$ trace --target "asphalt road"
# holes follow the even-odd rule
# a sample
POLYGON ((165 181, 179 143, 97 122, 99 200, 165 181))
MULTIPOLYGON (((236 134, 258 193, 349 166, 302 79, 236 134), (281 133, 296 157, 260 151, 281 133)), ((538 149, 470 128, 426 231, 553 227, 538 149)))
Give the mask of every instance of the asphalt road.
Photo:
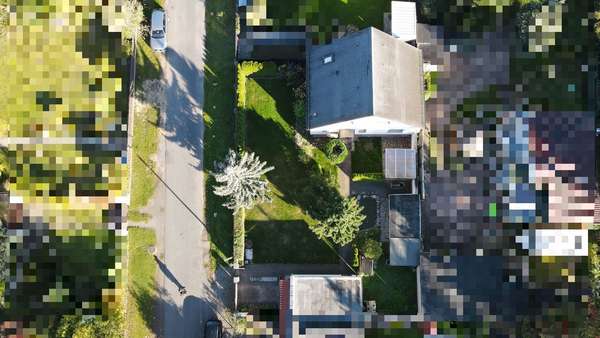
POLYGON ((168 50, 162 62, 166 93, 166 109, 161 120, 163 135, 160 142, 157 160, 161 178, 153 204, 159 211, 155 226, 157 238, 160 296, 158 309, 159 323, 156 329, 157 336, 168 337, 201 337, 205 320, 215 317, 218 307, 219 297, 214 295, 212 281, 208 275, 207 266, 210 248, 204 223, 203 130, 202 108, 203 102, 203 61, 205 28, 204 21, 205 9, 204 2, 199 0, 166 0, 168 50), (183 286, 188 291, 183 296, 178 289, 183 286))

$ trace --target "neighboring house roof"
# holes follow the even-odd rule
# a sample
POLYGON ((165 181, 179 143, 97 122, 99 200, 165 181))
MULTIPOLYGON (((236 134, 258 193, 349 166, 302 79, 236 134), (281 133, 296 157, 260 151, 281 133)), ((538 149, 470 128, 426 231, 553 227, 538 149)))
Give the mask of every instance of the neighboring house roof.
POLYGON ((371 27, 338 39, 327 45, 315 46, 311 49, 308 57, 309 69, 309 118, 310 128, 320 127, 363 117, 375 116, 404 123, 418 128, 422 128, 424 109, 422 67, 422 59, 420 50, 386 33, 371 27))
POLYGON ((293 316, 323 316, 348 315, 362 312, 362 281, 360 277, 356 276, 326 275, 292 275, 290 278, 290 306, 293 316))
POLYGON ((392 179, 416 179, 416 158, 417 154, 415 149, 385 148, 385 178, 392 179))
POLYGON ((389 227, 390 249, 390 265, 395 266, 417 266, 419 262, 421 244, 420 237, 420 203, 418 194, 399 194, 395 195, 389 195, 389 227))
POLYGON ((415 2, 397 1, 391 1, 391 32, 393 36, 404 41, 417 40, 417 21, 416 4, 415 2))

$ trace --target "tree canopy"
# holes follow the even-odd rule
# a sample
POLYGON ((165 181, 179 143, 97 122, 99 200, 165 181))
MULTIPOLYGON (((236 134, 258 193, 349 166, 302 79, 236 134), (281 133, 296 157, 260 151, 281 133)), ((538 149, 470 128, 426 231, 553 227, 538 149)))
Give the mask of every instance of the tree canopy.
POLYGON ((226 197, 227 201, 222 205, 235 211, 243 208, 248 209, 252 208, 255 204, 270 201, 268 181, 262 176, 275 168, 273 167, 266 167, 266 162, 261 162, 256 154, 247 152, 239 154, 230 149, 224 161, 215 163, 215 171, 211 174, 214 176, 217 183, 214 188, 215 195, 226 197))
POLYGON ((326 238, 332 240, 335 244, 343 246, 349 243, 355 238, 360 226, 366 217, 363 213, 363 208, 354 197, 350 197, 333 202, 331 213, 324 220, 319 222, 311 227, 312 230, 319 238, 324 239, 326 238))

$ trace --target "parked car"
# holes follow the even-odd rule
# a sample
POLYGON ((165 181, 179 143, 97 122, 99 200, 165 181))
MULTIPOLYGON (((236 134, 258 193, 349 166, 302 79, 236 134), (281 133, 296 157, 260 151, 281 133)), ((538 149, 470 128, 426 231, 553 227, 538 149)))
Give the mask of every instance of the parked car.
POLYGON ((214 319, 212 320, 208 320, 205 324, 204 337, 207 338, 222 338, 222 324, 220 320, 214 319))
POLYGON ((166 32, 166 16, 163 10, 156 9, 152 11, 151 18, 150 44, 152 49, 159 52, 164 52, 167 47, 166 32))

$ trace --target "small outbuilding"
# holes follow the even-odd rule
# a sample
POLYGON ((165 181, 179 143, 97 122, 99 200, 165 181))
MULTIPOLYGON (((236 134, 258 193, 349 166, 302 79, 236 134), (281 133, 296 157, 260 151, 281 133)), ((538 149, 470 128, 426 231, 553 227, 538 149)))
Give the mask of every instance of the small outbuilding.
POLYGON ((410 266, 414 267, 418 265, 419 261, 421 246, 421 225, 420 202, 417 194, 396 194, 394 195, 389 195, 389 215, 390 265, 395 266, 410 266))

